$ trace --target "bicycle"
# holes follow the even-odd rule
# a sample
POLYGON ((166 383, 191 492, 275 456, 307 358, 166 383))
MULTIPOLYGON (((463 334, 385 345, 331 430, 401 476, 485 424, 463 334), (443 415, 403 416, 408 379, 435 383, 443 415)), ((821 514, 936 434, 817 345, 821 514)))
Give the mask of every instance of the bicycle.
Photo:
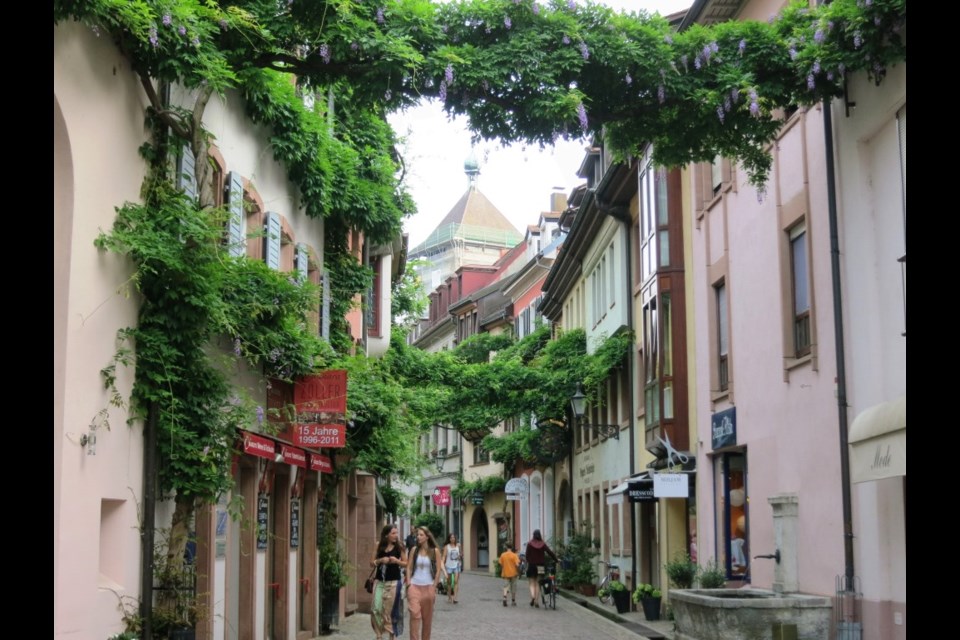
POLYGON ((609 591, 605 587, 609 584, 611 580, 620 580, 620 574, 619 567, 603 560, 599 561, 608 567, 607 573, 600 582, 597 587, 597 594, 602 604, 607 604, 610 600, 611 596, 609 591))
POLYGON ((557 589, 555 565, 550 565, 546 567, 542 566, 538 567, 539 578, 538 578, 541 601, 544 609, 550 608, 556 611, 556 599, 557 589))

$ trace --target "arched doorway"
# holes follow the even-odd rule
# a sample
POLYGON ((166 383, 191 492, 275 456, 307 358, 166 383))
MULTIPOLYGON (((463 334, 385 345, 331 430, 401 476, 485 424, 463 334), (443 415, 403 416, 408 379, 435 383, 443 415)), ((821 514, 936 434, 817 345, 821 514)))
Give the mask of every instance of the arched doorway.
POLYGON ((565 478, 561 480, 558 490, 555 495, 557 509, 560 514, 558 525, 559 528, 556 533, 556 538, 569 542, 570 535, 573 530, 573 518, 572 507, 569 494, 570 490, 568 480, 565 478))
POLYGON ((489 547, 490 543, 487 518, 485 511, 482 507, 474 510, 471 520, 470 530, 474 548, 474 568, 479 569, 489 567, 490 559, 489 547))

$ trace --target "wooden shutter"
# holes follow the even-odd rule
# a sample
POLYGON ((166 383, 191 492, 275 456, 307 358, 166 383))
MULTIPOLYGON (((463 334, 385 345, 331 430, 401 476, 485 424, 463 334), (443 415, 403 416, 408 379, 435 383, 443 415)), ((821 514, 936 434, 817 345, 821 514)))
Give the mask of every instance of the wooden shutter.
POLYGON ((273 212, 267 212, 265 218, 264 253, 266 263, 271 269, 280 270, 281 229, 280 216, 273 212))
POLYGON ((181 152, 178 160, 177 175, 177 187, 193 199, 197 199, 197 190, 195 168, 195 158, 189 145, 182 145, 181 152))
POLYGON ((325 271, 322 276, 321 320, 320 321, 321 337, 329 342, 330 339, 330 309, 331 301, 329 273, 325 271))
POLYGON ((298 275, 298 282, 306 282, 308 278, 308 250, 305 244, 296 244, 295 263, 295 269, 298 275))
POLYGON ((242 176, 237 172, 229 172, 225 190, 226 199, 229 213, 227 238, 229 255, 236 257, 243 257, 246 253, 245 218, 243 204, 243 195, 242 176))

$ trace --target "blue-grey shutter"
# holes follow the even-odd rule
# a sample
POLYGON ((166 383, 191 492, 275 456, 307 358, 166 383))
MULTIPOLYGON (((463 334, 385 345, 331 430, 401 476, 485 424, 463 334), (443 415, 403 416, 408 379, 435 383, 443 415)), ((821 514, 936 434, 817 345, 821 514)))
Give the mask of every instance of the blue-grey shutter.
POLYGON ((236 257, 243 257, 246 253, 245 218, 243 204, 243 187, 241 174, 232 171, 227 175, 226 192, 226 199, 229 213, 227 238, 229 255, 236 257))
POLYGON ((178 160, 177 175, 177 184, 180 190, 193 199, 197 198, 197 191, 195 167, 195 158, 189 145, 182 145, 181 152, 178 160))
POLYGON ((297 244, 296 249, 296 270, 299 283, 300 282, 306 282, 308 275, 308 250, 305 244, 297 244))
POLYGON ((280 219, 278 214, 271 212, 267 212, 265 218, 264 255, 266 264, 271 268, 276 270, 280 270, 281 229, 280 219))
POLYGON ((322 276, 321 321, 321 337, 329 342, 330 338, 330 307, 331 303, 330 286, 330 280, 328 272, 325 271, 322 276))

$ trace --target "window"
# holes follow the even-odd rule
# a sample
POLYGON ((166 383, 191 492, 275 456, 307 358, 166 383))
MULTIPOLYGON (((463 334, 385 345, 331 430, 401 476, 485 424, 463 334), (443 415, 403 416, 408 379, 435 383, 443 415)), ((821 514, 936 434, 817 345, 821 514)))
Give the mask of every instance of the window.
POLYGON ((643 324, 644 330, 643 343, 645 386, 644 400, 646 420, 646 429, 649 430, 658 425, 660 420, 659 385, 660 368, 659 363, 659 335, 658 328, 659 320, 657 310, 657 299, 654 294, 643 307, 643 324))
POLYGON ((723 182, 723 176, 722 157, 718 155, 713 161, 710 166, 711 192, 716 195, 719 192, 723 182))
POLYGON ((473 447, 473 460, 474 464, 484 464, 489 463, 490 458, 489 453, 480 443, 475 443, 473 447))
POLYGON ((730 452, 722 455, 715 459, 715 498, 717 506, 717 528, 718 552, 721 557, 720 562, 726 569, 728 579, 741 579, 747 576, 750 553, 749 534, 749 524, 746 456, 744 452, 730 452))
POLYGON ((789 235, 792 287, 793 329, 793 343, 796 358, 810 354, 811 339, 810 318, 810 300, 808 280, 807 239, 806 228, 804 222, 790 228, 789 235))
POLYGON ((728 304, 725 283, 721 282, 714 287, 714 291, 716 315, 715 323, 717 334, 717 373, 720 391, 728 390, 729 380, 728 357, 728 344, 729 340, 728 329, 728 304))

